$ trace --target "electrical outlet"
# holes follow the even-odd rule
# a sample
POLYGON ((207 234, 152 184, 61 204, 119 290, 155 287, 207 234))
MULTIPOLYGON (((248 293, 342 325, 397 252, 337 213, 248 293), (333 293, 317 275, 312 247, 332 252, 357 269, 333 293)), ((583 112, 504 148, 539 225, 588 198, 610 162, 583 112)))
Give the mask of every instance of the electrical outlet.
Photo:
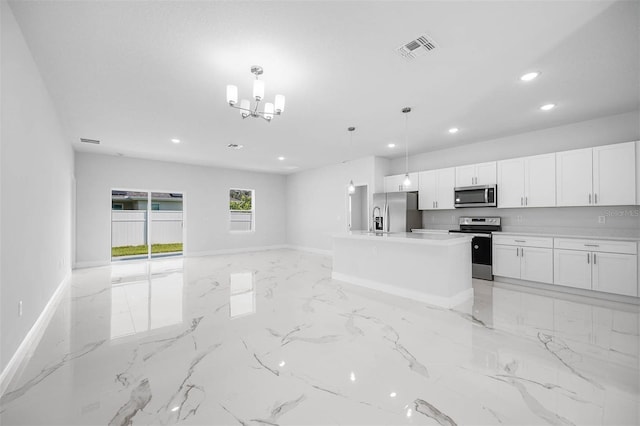
POLYGON ((20 318, 23 314, 23 302, 21 301, 19 301, 18 308, 18 314, 20 318))
POLYGON ((598 223, 603 224, 607 223, 606 222, 606 217, 604 216, 598 216, 598 223))

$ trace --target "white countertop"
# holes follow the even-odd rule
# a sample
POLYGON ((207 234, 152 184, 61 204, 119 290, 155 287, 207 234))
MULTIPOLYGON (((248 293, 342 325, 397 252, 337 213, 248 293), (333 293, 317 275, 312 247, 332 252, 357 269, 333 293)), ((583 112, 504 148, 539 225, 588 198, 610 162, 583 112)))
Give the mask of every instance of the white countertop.
POLYGON ((416 244, 441 245, 469 244, 471 237, 467 235, 463 234, 431 233, 414 233, 408 232, 386 233, 377 233, 366 231, 352 231, 347 233, 335 234, 334 238, 360 239, 364 240, 390 242, 400 242, 416 244))
POLYGON ((614 237, 610 236, 590 235, 583 235, 561 234, 554 233, 522 232, 508 232, 503 231, 499 232, 493 232, 494 235, 515 236, 549 237, 552 238, 564 238, 579 239, 600 240, 625 241, 637 242, 640 241, 640 238, 634 237, 614 237))

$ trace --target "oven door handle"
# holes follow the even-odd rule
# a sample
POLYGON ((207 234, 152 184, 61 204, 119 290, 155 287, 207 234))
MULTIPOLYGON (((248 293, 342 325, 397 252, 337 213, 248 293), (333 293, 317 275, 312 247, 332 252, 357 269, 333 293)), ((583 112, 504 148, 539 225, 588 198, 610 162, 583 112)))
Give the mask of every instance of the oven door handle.
POLYGON ((467 235, 470 235, 474 237, 489 238, 493 237, 492 236, 491 234, 477 234, 467 233, 467 235))

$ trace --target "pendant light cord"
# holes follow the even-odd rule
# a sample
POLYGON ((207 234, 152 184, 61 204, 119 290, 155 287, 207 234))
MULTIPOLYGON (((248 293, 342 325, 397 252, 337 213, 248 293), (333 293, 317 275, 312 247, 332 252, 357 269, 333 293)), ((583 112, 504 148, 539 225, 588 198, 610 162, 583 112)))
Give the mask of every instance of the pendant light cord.
POLYGON ((405 113, 405 167, 406 173, 408 176, 408 113, 405 113))

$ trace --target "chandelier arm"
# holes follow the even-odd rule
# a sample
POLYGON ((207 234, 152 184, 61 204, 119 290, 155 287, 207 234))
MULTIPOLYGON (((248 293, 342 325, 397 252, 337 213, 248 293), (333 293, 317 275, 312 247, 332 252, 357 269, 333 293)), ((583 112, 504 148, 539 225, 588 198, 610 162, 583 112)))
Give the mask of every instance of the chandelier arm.
POLYGON ((253 111, 250 109, 243 108, 238 106, 232 105, 229 104, 229 106, 235 109, 237 109, 249 112, 250 113, 253 111))

